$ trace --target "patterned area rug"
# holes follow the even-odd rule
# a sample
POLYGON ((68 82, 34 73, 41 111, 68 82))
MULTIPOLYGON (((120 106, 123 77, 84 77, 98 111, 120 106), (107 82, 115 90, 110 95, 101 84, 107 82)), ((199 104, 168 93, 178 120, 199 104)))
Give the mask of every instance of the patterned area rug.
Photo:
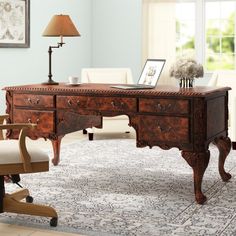
MULTIPOLYGON (((208 199, 205 205, 197 205, 194 200, 192 170, 182 157, 177 149, 164 151, 157 147, 151 148, 136 148, 135 140, 128 139, 120 140, 95 140, 91 142, 86 140, 62 146, 60 166, 51 166, 49 172, 21 176, 21 184, 29 188, 36 203, 50 204, 57 209, 59 216, 58 226, 55 230, 78 233, 88 235, 148 235, 236 235, 236 183, 235 179, 236 169, 236 152, 232 150, 226 162, 226 169, 230 171, 233 176, 230 182, 226 183, 222 182, 218 173, 218 151, 213 145, 210 149, 211 156, 209 165, 204 176, 203 189, 208 199)), ((1 222, 5 222, 40 227, 50 229, 49 220, 45 218, 4 213, 0 217, 1 222)), ((7 184, 7 191, 17 188, 12 184, 7 184)))

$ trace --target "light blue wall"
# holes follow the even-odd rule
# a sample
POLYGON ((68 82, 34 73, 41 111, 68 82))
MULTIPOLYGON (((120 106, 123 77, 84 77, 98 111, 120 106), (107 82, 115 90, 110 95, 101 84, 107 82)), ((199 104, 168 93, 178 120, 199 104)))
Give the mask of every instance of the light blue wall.
MULTIPOLYGON (((53 50, 52 61, 52 69, 53 79, 59 82, 66 81, 69 75, 80 76, 81 68, 86 67, 130 67, 133 73, 134 79, 137 80, 141 70, 141 0, 44 0, 31 0, 30 12, 31 17, 30 22, 31 26, 30 28, 31 44, 30 48, 25 49, 7 48, 0 48, 0 89, 6 86, 39 83, 46 81, 48 77, 48 45, 57 45, 59 38, 46 37, 42 37, 42 33, 47 25, 49 21, 54 14, 69 14, 81 34, 81 37, 69 38, 65 38, 65 45, 61 48, 53 50)), ((5 92, 0 91, 0 113, 5 113, 5 92)))
POLYGON ((132 69, 134 80, 137 80, 140 74, 142 66, 141 61, 141 46, 142 0, 92 0, 93 15, 92 22, 92 67, 129 67, 132 69))
MULTIPOLYGON (((72 20, 81 34, 81 37, 69 38, 65 38, 65 45, 61 48, 54 50, 52 55, 53 65, 52 69, 53 79, 57 81, 66 81, 69 75, 80 75, 81 68, 90 66, 91 62, 91 0, 32 0, 30 8, 30 29, 31 43, 30 48, 25 49, 19 48, 0 48, 0 89, 5 86, 36 83, 40 83, 47 80, 48 72, 48 45, 56 45, 59 40, 58 38, 46 37, 42 37, 42 33, 53 15, 56 14, 69 14, 72 20)), ((5 112, 5 92, 1 91, 0 96, 1 102, 0 106, 1 114, 5 112)))

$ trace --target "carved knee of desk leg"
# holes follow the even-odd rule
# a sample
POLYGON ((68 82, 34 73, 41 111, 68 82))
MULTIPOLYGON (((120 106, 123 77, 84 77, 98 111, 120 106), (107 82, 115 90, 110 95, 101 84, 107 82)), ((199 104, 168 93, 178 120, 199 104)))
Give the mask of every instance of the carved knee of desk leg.
POLYGON ((192 168, 193 169, 194 181, 194 186, 195 198, 198 204, 203 204, 206 200, 207 199, 205 195, 202 193, 201 186, 204 173, 208 165, 210 156, 210 152, 207 150, 208 151, 198 153, 192 152, 182 151, 182 156, 192 168))

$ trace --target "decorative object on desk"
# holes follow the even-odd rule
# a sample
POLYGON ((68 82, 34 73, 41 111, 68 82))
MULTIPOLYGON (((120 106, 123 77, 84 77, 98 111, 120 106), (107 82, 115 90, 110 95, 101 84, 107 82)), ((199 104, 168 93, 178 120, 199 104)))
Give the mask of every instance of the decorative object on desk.
POLYGON ((69 84, 73 85, 78 84, 78 82, 79 78, 74 76, 69 76, 68 78, 69 84))
POLYGON ((59 36, 61 39, 57 46, 49 46, 49 51, 48 49, 49 57, 49 73, 48 77, 49 77, 48 81, 42 84, 52 85, 56 85, 59 83, 52 80, 52 74, 51 69, 52 65, 51 62, 52 48, 59 48, 63 46, 63 44, 66 44, 63 41, 63 37, 73 37, 80 36, 80 34, 76 28, 68 15, 54 15, 46 28, 43 33, 43 36, 50 37, 55 37, 59 36))
POLYGON ((29 29, 30 23, 30 16, 29 9, 30 1, 28 0, 14 0, 16 1, 9 0, 5 0, 0 2, 1 11, 0 24, 0 48, 25 48, 29 47, 30 43, 30 39, 29 41, 30 36, 29 32, 30 28, 29 29))
POLYGON ((195 60, 191 58, 181 58, 175 62, 170 69, 170 76, 173 77, 174 77, 179 80, 179 86, 182 88, 188 88, 193 87, 195 78, 198 78, 203 76, 204 72, 203 67, 202 65, 197 63, 196 60, 195 60))
MULTIPOLYGON (((236 151, 230 151, 226 164, 233 178, 227 183, 221 181, 216 170, 218 165, 218 149, 210 144, 211 157, 209 167, 204 176, 204 191, 208 193, 209 200, 203 207, 196 204, 192 194, 193 182, 189 181, 192 176, 192 171, 181 157, 176 147, 166 151, 156 147, 149 149, 148 147, 137 149, 135 140, 131 139, 110 140, 96 140, 92 142, 85 140, 81 140, 62 145, 62 160, 58 167, 51 167, 49 172, 21 175, 21 182, 25 187, 30 186, 32 192, 35 197, 35 201, 45 204, 49 202, 58 209, 59 225, 54 230, 70 232, 85 235, 101 235, 105 236, 112 235, 140 235, 144 236, 169 235, 235 235, 236 209, 235 201, 236 183, 236 166, 235 159, 236 151)), ((21 215, 0 213, 0 222, 49 229, 45 219, 41 217, 32 217, 21 215)), ((5 184, 9 193, 18 187, 12 184, 5 184)))
POLYGON ((160 76, 166 60, 164 59, 147 59, 145 65, 144 65, 142 73, 139 79, 138 84, 145 85, 149 85, 156 86, 158 80, 160 76))

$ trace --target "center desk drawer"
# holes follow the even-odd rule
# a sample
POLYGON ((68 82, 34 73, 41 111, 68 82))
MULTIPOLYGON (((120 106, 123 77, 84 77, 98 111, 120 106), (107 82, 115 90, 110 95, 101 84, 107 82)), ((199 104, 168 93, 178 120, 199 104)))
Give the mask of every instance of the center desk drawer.
POLYGON ((134 98, 106 97, 96 97, 76 96, 57 96, 57 108, 73 108, 71 109, 82 108, 88 110, 110 111, 124 111, 135 112, 136 110, 136 99, 134 98))
POLYGON ((36 132, 45 133, 49 133, 54 131, 54 113, 55 115, 54 111, 44 111, 30 110, 18 109, 14 109, 13 114, 13 122, 16 123, 32 123, 37 124, 36 132))
POLYGON ((54 106, 54 104, 53 95, 41 95, 23 94, 14 94, 13 97, 13 103, 15 106, 30 107, 36 107, 53 108, 54 106))
POLYGON ((185 99, 178 100, 174 99, 147 99, 141 98, 139 101, 139 111, 142 112, 160 113, 165 114, 188 114, 190 111, 190 107, 189 109, 190 103, 190 101, 185 99))

